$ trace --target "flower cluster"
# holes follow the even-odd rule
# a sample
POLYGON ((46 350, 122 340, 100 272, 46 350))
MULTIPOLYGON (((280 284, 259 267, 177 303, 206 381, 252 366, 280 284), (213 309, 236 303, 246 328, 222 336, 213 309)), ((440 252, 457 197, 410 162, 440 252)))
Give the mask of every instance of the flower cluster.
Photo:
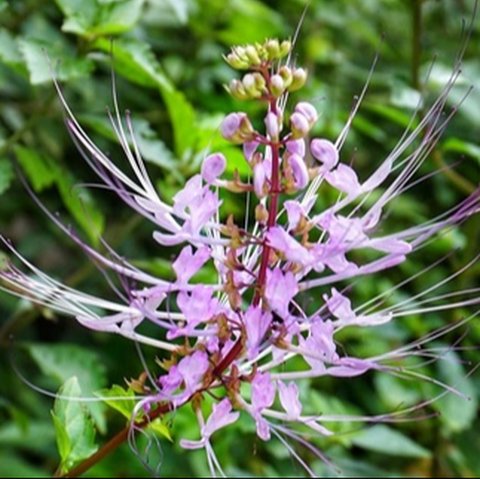
MULTIPOLYGON (((395 148, 366 179, 360 179, 351 164, 341 160, 341 151, 361 99, 356 105, 336 141, 309 137, 319 115, 314 105, 302 101, 288 107, 289 93, 302 88, 308 73, 290 63, 291 42, 270 40, 265 43, 234 48, 225 58, 232 67, 246 72, 241 79, 232 80, 227 90, 237 99, 258 101, 266 105, 263 131, 257 130, 245 112, 230 113, 220 126, 223 138, 241 147, 252 178, 226 177, 227 159, 220 152, 205 156, 200 173, 190 178, 169 204, 161 199, 151 181, 137 149, 129 116, 123 122, 118 111, 111 121, 132 172, 125 173, 92 142, 57 89, 68 117, 67 126, 87 162, 110 190, 157 227, 152 237, 161 247, 182 246, 172 265, 177 279, 169 281, 156 277, 132 265, 109 248, 108 255, 96 251, 47 211, 53 221, 98 263, 139 285, 128 292, 126 302, 113 302, 69 288, 37 269, 3 240, 34 275, 27 275, 12 264, 0 272, 0 287, 75 318, 79 323, 92 330, 110 332, 166 351, 165 372, 154 379, 154 385, 137 404, 137 411, 143 414, 167 403, 169 410, 193 403, 199 422, 199 439, 182 439, 180 444, 188 449, 205 448, 213 475, 221 469, 210 440, 217 430, 237 421, 241 413, 249 416, 255 424, 258 437, 266 442, 273 434, 289 447, 285 437, 306 444, 301 431, 308 430, 324 435, 332 434, 326 424, 341 417, 304 414, 297 381, 324 376, 354 377, 372 370, 394 370, 391 360, 401 358, 430 340, 431 336, 377 357, 354 357, 338 347, 335 337, 339 330, 352 326, 373 327, 414 312, 441 310, 480 303, 477 289, 431 298, 439 284, 417 294, 414 303, 407 302, 388 307, 383 306, 388 296, 407 282, 401 283, 361 306, 354 306, 348 296, 348 281, 395 267, 435 236, 479 211, 480 199, 478 191, 447 212, 427 222, 385 235, 380 227, 385 207, 413 184, 416 172, 434 147, 451 115, 443 113, 447 98, 459 70, 455 70, 439 97, 417 123, 412 122, 395 148), (223 189, 249 198, 255 205, 249 227, 230 215, 221 215, 223 189), (317 211, 316 200, 323 187, 335 191, 338 199, 323 211, 317 211), (323 299, 321 308, 313 311, 303 307, 298 297, 310 290, 323 299), (195 276, 205 265, 214 266, 218 280, 202 284, 195 276), (213 408, 206 418, 201 407, 204 396, 215 391, 213 408), (160 328, 153 338, 138 331, 143 322, 152 322, 160 328), (282 367, 296 356, 304 359, 300 370, 286 370, 282 367), (372 192, 381 187, 373 202, 372 192)), ((386 420, 386 416, 350 418, 361 421, 386 420)))

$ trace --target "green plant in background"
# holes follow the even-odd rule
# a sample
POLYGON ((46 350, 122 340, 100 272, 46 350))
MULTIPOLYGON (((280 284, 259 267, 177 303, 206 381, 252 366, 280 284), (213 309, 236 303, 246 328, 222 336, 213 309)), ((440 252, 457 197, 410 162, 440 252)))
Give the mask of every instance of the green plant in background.
MULTIPOLYGON (((44 268, 98 296, 104 290, 95 268, 87 263, 79 270, 74 269, 80 260, 67 244, 52 251, 48 224, 32 214, 22 188, 15 189, 9 158, 13 153, 33 188, 52 204, 58 197, 94 245, 105 221, 107 241, 120 247, 122 252, 149 273, 174 280, 169 253, 153 259, 148 229, 121 213, 113 200, 104 200, 101 208, 75 186, 80 178, 88 178, 61 127, 59 107, 50 86, 32 88, 27 85, 49 81, 49 66, 40 60, 46 47, 51 58, 63 58, 56 68, 75 111, 81 113, 80 122, 98 133, 96 142, 110 150, 113 137, 103 111, 110 86, 109 66, 112 35, 120 35, 114 42, 114 62, 120 99, 135 112, 132 122, 139 149, 149 167, 163 202, 169 199, 198 168, 207 151, 219 151, 228 159, 225 175, 230 178, 238 170, 238 181, 247 181, 249 169, 240 152, 219 135, 220 112, 244 108, 235 102, 225 103, 221 85, 232 80, 228 72, 217 60, 232 42, 263 41, 264 36, 282 34, 290 8, 297 17, 302 5, 279 1, 280 15, 261 2, 218 2, 163 3, 153 2, 90 2, 82 11, 72 2, 58 2, 58 7, 37 2, 15 2, 4 8, 6 29, 1 31, 1 93, 6 99, 2 112, 3 144, 2 183, 19 201, 1 200, 2 232, 21 240, 19 248, 44 268), (51 188, 58 190, 49 200, 45 192, 51 188), (64 31, 73 33, 70 37, 59 33, 60 21, 64 31)), ((430 38, 421 27, 441 21, 458 29, 459 5, 451 2, 418 2, 389 2, 389 16, 377 16, 378 2, 313 2, 297 46, 298 58, 305 58, 310 74, 307 93, 322 113, 313 133, 320 131, 324 137, 336 138, 347 118, 345 98, 360 92, 371 60, 358 57, 359 45, 377 44, 382 20, 393 39, 384 41, 381 61, 388 65, 378 70, 341 155, 344 162, 355 151, 354 165, 363 179, 395 145, 402 128, 416 128, 419 123, 407 123, 419 99, 417 91, 424 76, 419 46, 430 38), (395 28, 412 18, 413 49, 411 79, 404 77, 406 69, 389 64, 410 55, 410 43, 393 41, 405 33, 395 28), (344 38, 344 25, 351 26, 352 36, 344 38), (340 37, 348 48, 333 48, 340 37), (348 52, 357 57, 354 64, 349 61, 348 52)), ((476 412, 475 382, 465 376, 460 356, 451 350, 443 362, 422 365, 422 373, 435 375, 472 398, 469 404, 451 394, 431 406, 442 413, 440 420, 390 427, 380 425, 363 431, 344 421, 333 425, 333 437, 315 441, 347 475, 419 472, 424 475, 452 471, 460 475, 477 470, 474 427, 469 431, 476 412), (358 456, 360 450, 371 451, 368 458, 358 456), (401 456, 410 458, 407 469, 401 456)), ((70 322, 68 328, 47 309, 5 302, 5 311, 13 312, 1 330, 5 340, 15 332, 17 351, 24 351, 41 368, 42 375, 28 368, 28 357, 15 353, 14 362, 28 379, 50 389, 61 383, 63 396, 92 396, 112 378, 137 377, 142 370, 134 347, 126 360, 125 342, 89 335, 90 348, 72 346, 85 334, 70 322)), ((473 125, 477 125, 474 92, 463 105, 453 127, 431 153, 432 160, 421 165, 420 176, 441 168, 431 179, 432 190, 417 188, 407 192, 391 207, 383 236, 436 215, 474 189, 479 177, 473 125), (455 171, 444 167, 455 152, 468 156, 455 171)), ((300 393, 315 414, 359 415, 419 405, 437 393, 426 386, 373 372, 365 382, 358 379, 341 382, 326 379, 304 382, 300 393)), ((5 394, 4 418, 0 439, 7 447, 6 475, 21 470, 40 473, 33 465, 44 461, 45 470, 55 468, 52 429, 42 399, 16 384, 18 380, 11 369, 2 372, 8 390, 22 392, 5 394), (40 435, 52 439, 49 445, 32 439, 40 435), (23 460, 25 447, 30 461, 23 460)), ((455 248, 457 252, 392 296, 392 304, 410 301, 414 294, 438 283, 475 255, 479 221, 470 220, 461 231, 455 227, 394 274, 357 283, 351 296, 357 305, 383 292, 455 248)), ((107 411, 98 401, 84 404, 57 400, 53 411, 64 467, 68 469, 94 451, 93 424, 101 434, 107 430, 107 411)), ((403 323, 375 330, 345 329, 338 338, 355 356, 373 357, 468 314, 466 310, 454 308, 454 316, 411 313, 403 323)), ((255 456, 249 444, 236 441, 238 433, 255 435, 251 425, 241 418, 223 436, 216 451, 230 474, 248 469, 259 474, 297 473, 298 469, 276 447, 257 442, 255 456)), ((200 457, 193 452, 181 472, 175 464, 180 450, 162 439, 162 458, 150 457, 151 465, 161 464, 163 474, 208 474, 200 457)), ((158 423, 158 437, 195 437, 193 416, 184 408, 177 412, 170 433, 164 424, 158 423)), ((124 470, 108 459, 91 471, 95 474, 111 475, 139 473, 126 451, 119 451, 124 470)), ((130 401, 117 400, 132 393, 120 386, 106 393, 113 397, 107 402, 125 417, 131 417, 130 401)), ((452 286, 452 291, 474 288, 479 267, 474 263, 452 286)), ((223 209, 240 221, 243 204, 236 194, 222 195, 223 209)), ((425 88, 432 92, 449 70, 437 61, 425 88)), ((472 82, 459 81, 449 96, 454 105, 472 82)), ((318 199, 318 211, 324 210, 337 197, 327 190, 318 199)), ((304 308, 318 308, 323 302, 320 293, 306 296, 304 308)), ((324 467, 306 451, 299 452, 319 475, 324 467)), ((211 283, 215 272, 208 267, 197 280, 211 283)), ((473 322, 465 345, 475 344, 478 333, 473 322)), ((468 73, 477 67, 467 51, 464 68, 468 73)), ((364 205, 370 209, 380 198, 372 193, 364 205)), ((144 392, 144 382, 132 381, 131 389, 144 392)), ((257 106, 246 112, 259 125, 257 106)), ((145 349, 146 361, 152 361, 156 352, 145 349)), ((462 353, 475 362, 475 351, 462 353)), ((456 344, 455 331, 445 340, 456 344)), ((119 417, 111 416, 108 430, 119 417)), ((140 442, 140 457, 147 458, 140 442)), ((448 50, 448 43, 436 48, 448 50)), ((147 327, 146 334, 158 334, 147 327)))

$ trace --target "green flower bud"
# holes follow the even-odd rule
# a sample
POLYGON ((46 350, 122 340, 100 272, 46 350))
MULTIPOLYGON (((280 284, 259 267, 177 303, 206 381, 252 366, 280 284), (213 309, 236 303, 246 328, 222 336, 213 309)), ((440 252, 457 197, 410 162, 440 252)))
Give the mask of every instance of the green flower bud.
POLYGON ((259 56, 262 61, 266 61, 269 60, 269 56, 267 51, 264 45, 262 45, 257 43, 256 42, 255 47, 259 56))
POLYGON ((257 92, 254 74, 248 73, 243 77, 242 82, 244 88, 247 93, 252 96, 255 96, 257 92))
POLYGON ((283 94, 285 90, 285 86, 283 78, 278 74, 274 74, 270 79, 270 91, 275 97, 279 97, 283 94))
POLYGON ((287 66, 283 66, 279 69, 278 73, 282 78, 283 79, 285 88, 289 88, 290 84, 292 83, 292 79, 293 77, 291 68, 287 66))
POLYGON ((298 90, 303 87, 307 79, 307 72, 305 69, 301 68, 297 68, 293 71, 292 80, 292 81, 288 88, 289 91, 292 92, 298 90))
POLYGON ((257 90, 263 93, 266 91, 266 81, 262 74, 255 72, 253 75, 255 79, 255 83, 257 90))
POLYGON ((245 57, 247 58, 251 65, 256 66, 261 64, 261 60, 259 55, 256 49, 253 45, 248 45, 245 49, 245 57))
POLYGON ((280 54, 280 45, 278 40, 274 39, 270 39, 265 42, 265 49, 267 53, 268 57, 268 60, 273 60, 279 58, 280 54))
POLYGON ((239 57, 237 54, 232 52, 233 53, 230 53, 226 56, 224 56, 224 59, 232 68, 237 69, 247 69, 249 65, 248 64, 248 63, 241 59, 239 57))
POLYGON ((292 46, 291 42, 287 40, 283 41, 282 41, 280 45, 280 54, 279 58, 282 58, 289 54, 292 46))
POLYGON ((239 80, 235 79, 233 80, 232 80, 227 88, 227 91, 235 98, 240 100, 244 100, 249 99, 249 96, 245 90, 244 86, 243 85, 239 80))

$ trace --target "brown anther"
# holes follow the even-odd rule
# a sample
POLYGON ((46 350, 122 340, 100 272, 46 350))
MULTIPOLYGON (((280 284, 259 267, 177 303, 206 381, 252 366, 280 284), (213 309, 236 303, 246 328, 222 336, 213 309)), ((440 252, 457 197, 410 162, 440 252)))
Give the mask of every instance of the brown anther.
POLYGON ((264 205, 260 203, 256 206, 255 211, 255 217, 256 221, 260 223, 262 225, 266 225, 266 224, 268 220, 268 211, 264 205))
POLYGON ((126 383, 131 390, 138 394, 143 394, 147 393, 151 391, 150 388, 146 387, 145 384, 148 377, 148 376, 146 372, 142 372, 137 379, 135 379, 125 380, 126 383))

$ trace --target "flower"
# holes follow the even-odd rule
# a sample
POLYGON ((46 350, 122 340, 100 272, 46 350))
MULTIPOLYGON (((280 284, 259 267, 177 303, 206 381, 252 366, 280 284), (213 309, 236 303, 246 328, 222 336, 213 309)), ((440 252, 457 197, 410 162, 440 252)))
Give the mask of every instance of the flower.
MULTIPOLYGON (((388 361, 403 358, 430 338, 374 357, 353 357, 337 344, 336 333, 347 327, 373 327, 408 314, 446 310, 480 303, 477 289, 430 296, 438 287, 449 282, 450 278, 417 294, 413 301, 382 307, 384 297, 408 283, 408 279, 364 305, 355 306, 349 295, 348 282, 398 266, 430 239, 480 211, 479 189, 447 213, 424 223, 384 235, 379 227, 386 206, 410 186, 413 176, 436 143, 446 123, 442 111, 457 72, 415 128, 409 128, 395 148, 364 181, 360 179, 353 166, 342 161, 342 145, 357 109, 335 141, 321 139, 305 140, 319 116, 314 106, 302 101, 295 106, 287 127, 284 123, 287 90, 297 76, 295 89, 305 82, 306 71, 279 63, 290 51, 291 43, 269 40, 265 43, 236 48, 225 58, 233 68, 252 71, 230 89, 233 96, 266 101, 265 132, 256 131, 245 112, 230 113, 220 127, 223 138, 235 144, 242 144, 246 165, 251 168, 252 182, 243 184, 238 178, 226 178, 228 158, 217 152, 206 156, 200 169, 169 202, 162 200, 128 145, 120 118, 114 125, 137 179, 130 178, 92 142, 68 107, 57 84, 58 93, 68 116, 67 126, 88 162, 103 182, 127 204, 154 224, 153 238, 163 247, 184 245, 172 263, 175 280, 165 280, 140 269, 110 250, 108 257, 89 246, 38 202, 53 222, 102 267, 110 269, 133 285, 128 292, 128 304, 114 302, 67 287, 33 266, 2 236, 3 243, 34 276, 28 275, 11 263, 0 271, 1 288, 75 318, 83 327, 115 334, 165 351, 165 372, 157 372, 156 389, 141 400, 135 411, 168 411, 192 403, 197 416, 201 438, 196 441, 182 439, 179 444, 188 449, 205 448, 213 472, 220 467, 210 440, 215 432, 235 422, 242 413, 254 420, 258 437, 266 441, 274 435, 284 442, 284 436, 306 443, 294 426, 305 426, 322 435, 332 434, 325 425, 331 418, 324 414, 305 414, 297 381, 324 376, 354 377, 372 370, 398 372, 388 361), (222 187, 237 195, 254 194, 258 213, 256 223, 249 229, 236 223, 232 216, 221 223, 222 187), (321 212, 316 209, 316 199, 324 182, 335 192, 337 199, 321 212), (323 303, 319 309, 313 310, 298 299, 303 293, 324 288, 316 294, 323 303), (192 281, 206 263, 217 271, 215 282, 192 281), (215 400, 205 423, 201 405, 210 391, 215 400), (143 322, 155 323, 159 330, 150 337, 138 332, 143 322), (294 357, 304 358, 297 371, 282 367, 294 357), (307 154, 311 154, 322 166, 308 168, 307 154), (382 184, 383 188, 374 198, 369 195, 382 184)), ((388 415, 354 418, 365 422, 395 418, 401 411, 388 415)), ((440 354, 425 350, 424 355, 440 354)))

